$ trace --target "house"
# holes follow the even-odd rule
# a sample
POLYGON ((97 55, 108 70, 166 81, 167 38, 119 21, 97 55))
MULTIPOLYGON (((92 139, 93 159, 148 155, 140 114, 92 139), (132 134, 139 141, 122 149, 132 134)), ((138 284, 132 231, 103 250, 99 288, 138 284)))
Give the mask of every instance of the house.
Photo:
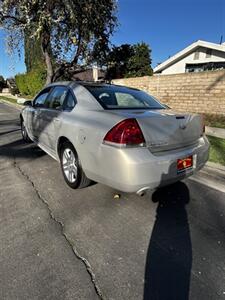
POLYGON ((16 88, 16 86, 15 79, 11 78, 4 80, 3 76, 0 76, 0 92, 4 94, 9 94, 12 92, 10 91, 16 88))
POLYGON ((16 82, 14 78, 8 78, 7 80, 6 78, 6 83, 7 87, 11 90, 11 89, 15 89, 16 87, 16 82))
POLYGON ((87 68, 83 67, 85 68, 80 68, 79 70, 75 71, 73 75, 72 76, 72 80, 85 81, 99 81, 104 80, 105 76, 105 71, 99 68, 95 67, 85 67, 87 68))
POLYGON ((198 40, 160 64, 153 70, 155 74, 175 74, 189 72, 198 72, 210 70, 214 70, 225 69, 225 43, 221 44, 217 44, 204 41, 198 40))
POLYGON ((16 82, 14 78, 10 78, 6 79, 6 86, 2 91, 2 93, 6 93, 5 94, 9 93, 13 95, 18 94, 19 92, 17 87, 16 82))

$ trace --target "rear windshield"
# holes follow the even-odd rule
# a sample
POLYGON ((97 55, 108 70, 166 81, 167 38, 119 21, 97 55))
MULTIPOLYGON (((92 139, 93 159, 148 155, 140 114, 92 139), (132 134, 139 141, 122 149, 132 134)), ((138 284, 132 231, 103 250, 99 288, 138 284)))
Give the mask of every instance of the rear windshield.
POLYGON ((164 109, 165 107, 161 104, 154 98, 148 94, 142 91, 130 88, 117 86, 94 86, 88 85, 84 87, 86 87, 89 91, 105 109, 164 109))

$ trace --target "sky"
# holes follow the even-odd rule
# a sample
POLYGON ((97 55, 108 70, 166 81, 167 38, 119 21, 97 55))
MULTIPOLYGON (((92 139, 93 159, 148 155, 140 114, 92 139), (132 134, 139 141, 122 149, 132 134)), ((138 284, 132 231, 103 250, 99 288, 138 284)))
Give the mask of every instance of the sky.
MULTIPOLYGON (((223 40, 225 43, 225 0, 118 0, 118 19, 119 25, 111 40, 113 44, 118 45, 126 43, 132 44, 142 42, 148 43, 152 51, 152 65, 153 67, 197 40, 203 40, 216 43, 220 42, 221 35, 223 35, 223 40)), ((6 78, 25 71, 24 59, 22 55, 21 59, 16 55, 10 58, 6 55, 4 44, 4 32, 0 29, 0 74, 6 78)))

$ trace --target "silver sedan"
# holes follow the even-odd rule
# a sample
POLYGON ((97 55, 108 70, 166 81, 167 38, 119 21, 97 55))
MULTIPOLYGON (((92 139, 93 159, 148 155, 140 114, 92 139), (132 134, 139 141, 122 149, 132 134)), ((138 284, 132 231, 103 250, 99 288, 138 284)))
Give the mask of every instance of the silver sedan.
POLYGON ((126 87, 99 83, 77 82, 58 82, 45 87, 35 98, 32 102, 25 102, 26 107, 21 111, 21 127, 22 135, 25 141, 33 141, 48 154, 60 162, 63 175, 66 182, 71 188, 82 188, 88 186, 93 181, 102 183, 124 192, 136 192, 141 195, 146 190, 173 183, 191 175, 203 167, 208 158, 209 150, 209 143, 204 133, 204 124, 200 115, 175 112, 162 104, 156 99, 143 91, 126 87))

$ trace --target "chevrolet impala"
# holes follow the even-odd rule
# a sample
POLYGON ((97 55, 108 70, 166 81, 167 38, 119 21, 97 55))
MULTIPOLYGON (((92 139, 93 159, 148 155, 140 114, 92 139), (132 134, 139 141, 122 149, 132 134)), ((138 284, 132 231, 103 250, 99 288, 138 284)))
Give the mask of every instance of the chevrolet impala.
POLYGON ((208 159, 209 151, 209 143, 204 133, 204 124, 201 116, 197 114, 183 113, 174 111, 162 104, 154 97, 138 89, 102 83, 84 82, 58 82, 47 86, 37 95, 33 101, 27 101, 20 115, 22 136, 26 142, 32 141, 60 163, 65 182, 73 189, 87 187, 92 181, 99 182, 125 192, 136 192, 141 195, 147 190, 170 184, 190 176, 202 168, 208 159))

